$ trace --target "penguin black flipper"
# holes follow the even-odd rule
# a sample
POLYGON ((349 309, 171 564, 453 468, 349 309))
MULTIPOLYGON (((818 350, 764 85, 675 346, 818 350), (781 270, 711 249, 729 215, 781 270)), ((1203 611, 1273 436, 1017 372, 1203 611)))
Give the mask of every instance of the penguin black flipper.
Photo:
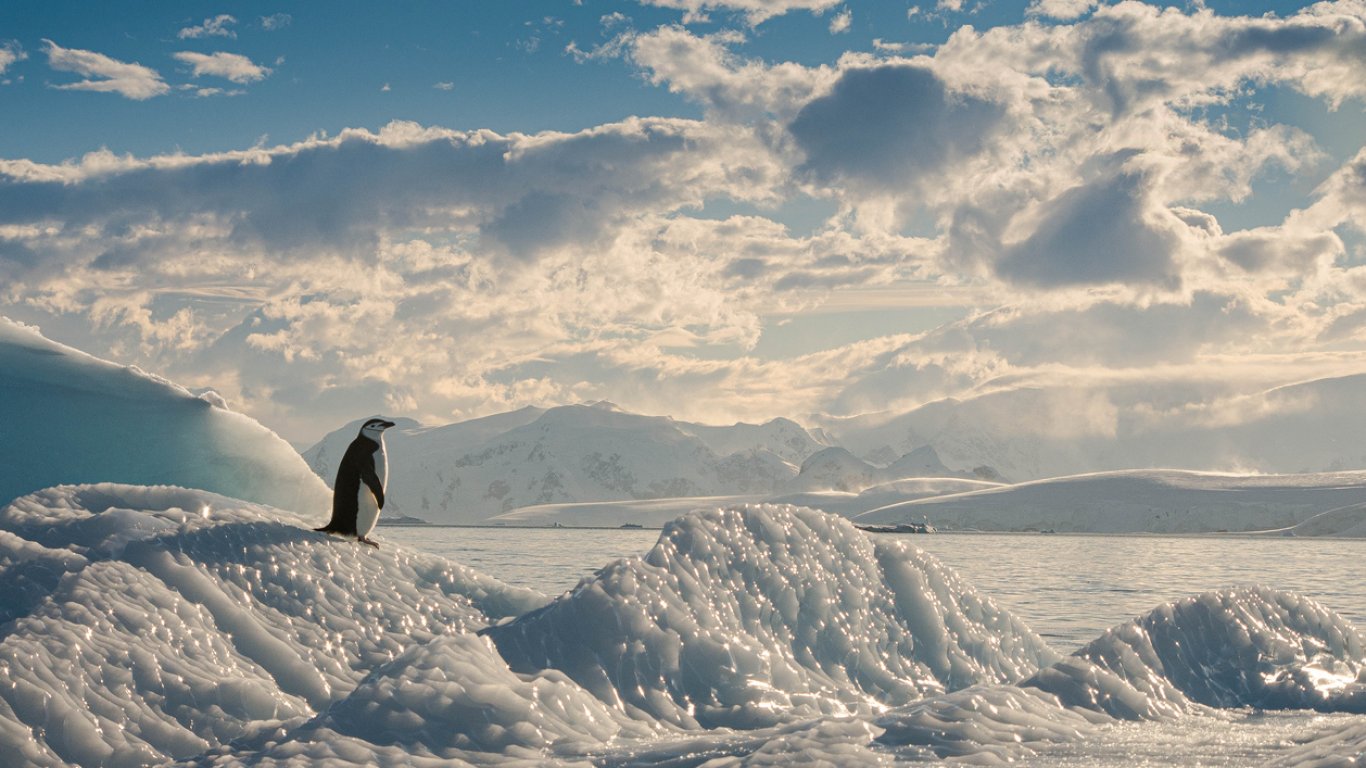
POLYGON ((368 454, 364 460, 360 462, 359 472, 361 481, 367 486, 375 497, 378 508, 383 509, 385 502, 385 498, 383 485, 378 475, 372 458, 373 454, 368 454))

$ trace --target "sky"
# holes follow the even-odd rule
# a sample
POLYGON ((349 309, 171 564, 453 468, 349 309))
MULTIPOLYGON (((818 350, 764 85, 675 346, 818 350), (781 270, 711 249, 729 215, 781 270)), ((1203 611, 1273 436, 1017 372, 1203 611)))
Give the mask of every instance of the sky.
POLYGON ((531 405, 609 400, 628 410, 712 423, 887 413, 1014 388, 1051 391, 1147 412, 1218 408, 1260 389, 1366 370, 1366 2, 1223 2, 683 0, 414 3, 87 3, 11 1, 0 6, 0 314, 41 328, 50 338, 221 396, 302 446, 351 419, 379 412, 440 424, 531 405))

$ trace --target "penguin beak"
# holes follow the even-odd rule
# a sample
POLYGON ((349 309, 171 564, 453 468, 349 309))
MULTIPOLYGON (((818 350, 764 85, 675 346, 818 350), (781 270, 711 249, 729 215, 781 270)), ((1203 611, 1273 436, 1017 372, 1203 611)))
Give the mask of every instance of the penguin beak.
POLYGON ((379 425, 385 429, 395 426, 395 422, 388 421, 384 421, 379 425))

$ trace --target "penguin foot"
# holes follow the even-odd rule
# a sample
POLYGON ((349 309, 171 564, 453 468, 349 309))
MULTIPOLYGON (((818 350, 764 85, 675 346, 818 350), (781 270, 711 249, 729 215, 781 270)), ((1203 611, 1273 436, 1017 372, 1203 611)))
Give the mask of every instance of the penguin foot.
POLYGON ((366 537, 358 537, 358 542, 368 545, 377 549, 379 548, 379 544, 373 540, 366 537))

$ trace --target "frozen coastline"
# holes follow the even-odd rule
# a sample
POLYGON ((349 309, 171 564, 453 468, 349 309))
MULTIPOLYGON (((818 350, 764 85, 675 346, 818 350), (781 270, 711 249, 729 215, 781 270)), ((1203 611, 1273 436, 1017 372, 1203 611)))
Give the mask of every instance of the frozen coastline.
MULTIPOLYGON (((870 538, 839 517, 796 507, 760 505, 691 514, 670 524, 648 554, 612 563, 559 599, 505 585, 453 562, 395 547, 374 551, 308 531, 286 512, 207 493, 173 488, 101 485, 54 488, 24 497, 0 511, 0 574, 7 596, 0 650, 0 747, 31 765, 285 764, 297 761, 341 765, 457 760, 476 765, 603 764, 762 764, 796 758, 874 765, 960 756, 983 762, 1099 749, 1119 725, 1180 730, 1192 722, 1241 720, 1252 709, 1324 712, 1325 740, 1300 746, 1302 757, 1364 748, 1366 656, 1360 630, 1310 599, 1261 587, 1193 595, 1114 628, 1072 656, 1062 657, 1018 620, 933 558, 904 542, 870 538)), ((1258 759, 1287 758, 1283 725, 1264 728, 1258 759)), ((1310 722, 1297 720, 1291 735, 1311 735, 1310 722)))

